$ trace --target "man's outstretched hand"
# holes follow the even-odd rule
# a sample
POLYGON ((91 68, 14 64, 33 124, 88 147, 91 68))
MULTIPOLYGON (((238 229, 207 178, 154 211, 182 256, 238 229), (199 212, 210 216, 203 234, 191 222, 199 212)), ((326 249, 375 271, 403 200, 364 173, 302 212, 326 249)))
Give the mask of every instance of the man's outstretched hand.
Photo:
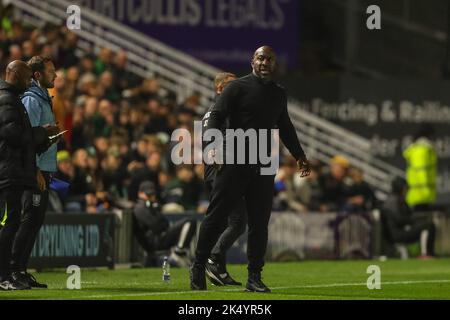
POLYGON ((306 159, 300 159, 298 160, 297 161, 297 165, 300 172, 300 177, 306 177, 310 175, 311 171, 310 164, 308 160, 306 159))

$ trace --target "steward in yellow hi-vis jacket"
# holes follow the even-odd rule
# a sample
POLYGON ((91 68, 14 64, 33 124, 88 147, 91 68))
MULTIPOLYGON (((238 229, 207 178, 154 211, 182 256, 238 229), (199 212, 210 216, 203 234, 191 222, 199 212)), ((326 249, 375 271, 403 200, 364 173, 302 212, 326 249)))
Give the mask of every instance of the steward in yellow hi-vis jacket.
POLYGON ((407 147, 403 154, 406 161, 406 178, 408 185, 408 192, 406 197, 406 201, 410 207, 416 207, 424 208, 434 203, 436 199, 437 154, 437 153, 430 139, 434 134, 434 129, 430 126, 423 126, 415 137, 415 141, 407 147))

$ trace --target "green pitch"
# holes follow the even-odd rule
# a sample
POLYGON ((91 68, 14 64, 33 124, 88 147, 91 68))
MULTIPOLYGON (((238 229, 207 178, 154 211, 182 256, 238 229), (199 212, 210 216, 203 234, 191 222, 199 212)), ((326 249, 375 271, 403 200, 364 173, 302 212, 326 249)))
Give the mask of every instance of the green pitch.
MULTIPOLYGON (((243 287, 215 287, 208 282, 208 292, 194 292, 189 289, 188 270, 171 268, 171 284, 164 284, 161 279, 162 271, 158 268, 151 269, 81 270, 81 290, 66 290, 67 274, 62 270, 36 274, 38 280, 49 284, 49 289, 43 290, 12 291, 10 292, 0 291, 0 299, 166 299, 187 300, 198 299, 202 300, 267 299, 388 299, 450 299, 450 259, 423 261, 411 259, 406 261, 390 260, 384 262, 376 261, 310 261, 294 263, 267 263, 263 277, 264 281, 273 291, 269 294, 243 293, 243 287), (379 265, 381 272, 381 289, 369 290, 366 285, 369 276, 366 272, 369 265, 379 265)), ((246 277, 245 265, 230 265, 229 270, 236 279, 245 283, 246 277)))

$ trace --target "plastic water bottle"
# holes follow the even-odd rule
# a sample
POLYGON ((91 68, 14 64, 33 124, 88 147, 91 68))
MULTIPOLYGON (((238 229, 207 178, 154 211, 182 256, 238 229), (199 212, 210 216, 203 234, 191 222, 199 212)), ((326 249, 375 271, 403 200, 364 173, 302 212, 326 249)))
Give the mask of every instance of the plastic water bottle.
POLYGON ((164 283, 170 283, 170 264, 166 255, 164 258, 164 259, 162 267, 163 269, 163 276, 162 278, 164 283))

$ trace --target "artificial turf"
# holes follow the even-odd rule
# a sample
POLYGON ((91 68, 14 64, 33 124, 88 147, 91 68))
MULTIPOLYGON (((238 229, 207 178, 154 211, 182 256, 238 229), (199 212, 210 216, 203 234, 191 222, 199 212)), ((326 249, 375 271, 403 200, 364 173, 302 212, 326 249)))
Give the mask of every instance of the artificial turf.
MULTIPOLYGON (((264 269, 263 280, 272 290, 270 294, 244 293, 244 287, 215 287, 208 282, 208 291, 202 292, 189 290, 189 278, 187 269, 171 268, 171 282, 167 284, 162 282, 162 269, 156 268, 120 269, 113 270, 101 269, 81 269, 81 290, 70 290, 66 288, 66 282, 69 275, 63 270, 56 270, 34 274, 40 282, 46 282, 50 289, 42 289, 18 291, 0 291, 0 299, 134 299, 217 300, 275 300, 280 299, 284 300, 359 299, 450 299, 450 259, 422 260, 411 259, 409 260, 390 260, 382 262, 375 260, 343 261, 307 261, 291 263, 268 263, 264 269), (368 289, 366 283, 370 275, 366 272, 369 265, 378 265, 381 271, 381 289, 368 289)), ((245 265, 230 265, 228 269, 234 278, 245 283, 247 271, 245 265)))

